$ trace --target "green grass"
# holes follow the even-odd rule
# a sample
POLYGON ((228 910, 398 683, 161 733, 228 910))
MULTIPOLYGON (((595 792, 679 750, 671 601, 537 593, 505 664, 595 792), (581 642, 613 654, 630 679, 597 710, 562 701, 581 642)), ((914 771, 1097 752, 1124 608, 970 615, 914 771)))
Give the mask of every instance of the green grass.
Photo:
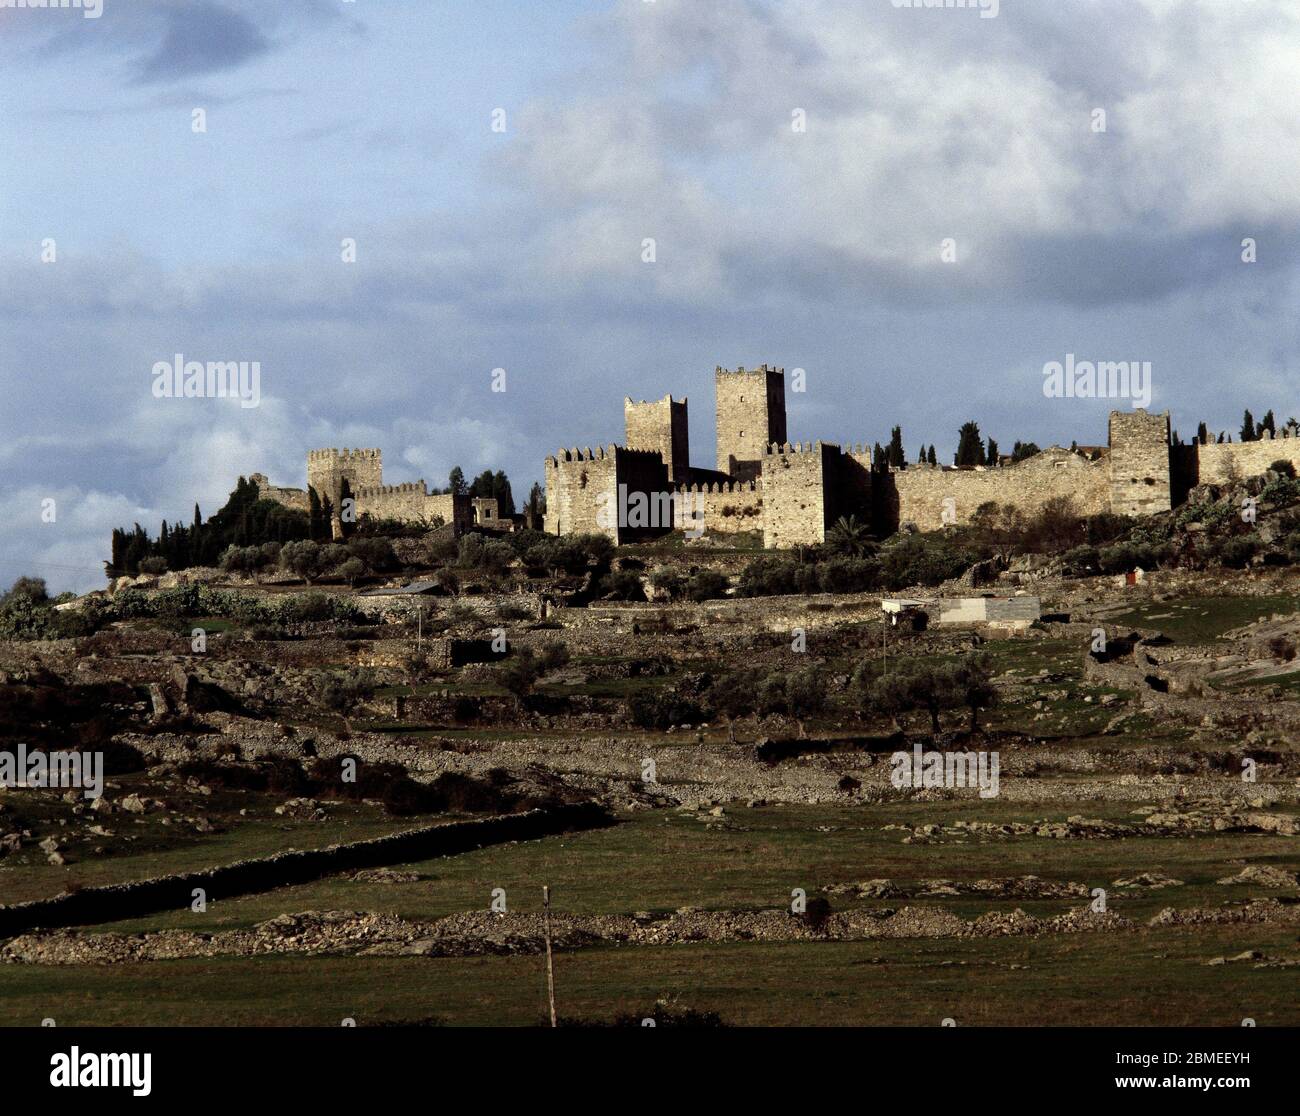
POLYGON ((1179 600, 1146 604, 1126 612, 1107 617, 1107 623, 1157 629, 1174 640, 1185 643, 1208 643, 1216 641, 1228 631, 1277 613, 1288 614, 1300 609, 1300 600, 1295 595, 1279 595, 1244 597, 1227 596, 1183 598, 1179 600))
MULTIPOLYGON (((539 911, 542 883, 551 885, 557 910, 586 915, 674 910, 687 905, 719 910, 781 908, 797 886, 812 895, 826 885, 882 877, 905 881, 934 878, 962 880, 1027 875, 1109 888, 1112 908, 1129 917, 1146 919, 1165 906, 1216 905, 1240 892, 1212 881, 1240 870, 1241 860, 1300 868, 1300 849, 1286 839, 1266 835, 1210 834, 1189 838, 1160 837, 1086 841, 1025 838, 904 845, 902 831, 881 829, 886 824, 918 825, 926 822, 1064 820, 1070 813, 1133 822, 1130 805, 1085 804, 1051 810, 1024 804, 951 801, 854 808, 814 807, 728 808, 726 822, 738 828, 706 829, 704 821, 672 811, 638 812, 615 828, 491 848, 402 866, 420 874, 420 882, 400 885, 358 884, 338 876, 291 888, 212 902, 204 916, 185 909, 103 928, 131 933, 166 927, 211 930, 246 927, 288 911, 354 909, 385 911, 413 919, 428 919, 488 906, 493 888, 505 888, 512 911, 539 911), (1156 871, 1184 880, 1188 886, 1163 892, 1127 892, 1110 887, 1114 878, 1156 871)), ((917 904, 950 906, 966 918, 997 906, 997 901, 965 898, 956 901, 912 900, 917 904)), ((1061 913, 1080 901, 1043 900, 1012 903, 1040 916, 1061 913)), ((881 904, 838 896, 831 899, 835 909, 881 904)))
MULTIPOLYGON (((960 1026, 1014 1025, 1238 1026, 1247 1015, 1263 1027, 1300 1024, 1300 1004, 1295 995, 1295 970, 1256 970, 1247 965, 1205 966, 1204 960, 1253 948, 1294 957, 1294 934, 1257 928, 1249 934, 1173 929, 1136 933, 950 941, 771 944, 749 943, 602 948, 557 954, 555 964, 558 1010, 565 1017, 608 1018, 622 1011, 645 1012, 661 997, 696 1010, 713 1010, 731 1025, 937 1026, 948 1016, 960 1026)), ((539 1025, 545 1010, 545 979, 542 958, 531 955, 451 959, 323 957, 217 958, 106 967, 0 967, 0 1025, 34 1026, 48 1016, 62 1027, 84 1025, 305 1025, 338 1026, 345 1017, 366 1024, 434 1019, 450 1025, 539 1025)))
MULTIPOLYGON (((424 825, 432 819, 390 818, 369 808, 331 802, 326 805, 331 816, 323 822, 288 818, 234 820, 227 832, 207 834, 169 830, 145 820, 138 828, 142 847, 137 851, 108 839, 102 843, 122 850, 108 856, 74 852, 72 862, 62 867, 47 865, 39 851, 25 852, 22 863, 12 856, 0 862, 0 902, 8 904, 60 895, 67 886, 94 887, 206 868, 248 858, 269 856, 290 848, 307 849, 367 839, 424 825)), ((119 835, 137 830, 131 815, 113 815, 104 823, 119 835)))

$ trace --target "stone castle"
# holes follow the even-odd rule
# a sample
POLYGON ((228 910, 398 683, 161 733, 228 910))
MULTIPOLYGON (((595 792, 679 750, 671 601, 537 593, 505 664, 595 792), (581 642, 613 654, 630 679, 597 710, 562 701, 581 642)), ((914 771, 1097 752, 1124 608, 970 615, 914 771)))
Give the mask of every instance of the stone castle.
POLYGON ((382 484, 382 455, 379 449, 319 449, 309 451, 307 457, 307 489, 289 488, 272 485, 264 474, 253 473, 250 478, 259 488, 261 497, 304 512, 310 509, 309 491, 314 490, 322 506, 328 508, 336 538, 341 535, 342 515, 351 513, 357 520, 366 515, 402 522, 451 525, 456 535, 473 526, 512 530, 514 521, 499 519, 497 499, 457 494, 430 493, 424 481, 390 485, 382 484), (345 509, 344 501, 349 496, 353 502, 351 509, 345 509))
POLYGON ((1031 513, 1055 498, 1068 496, 1080 516, 1109 512, 1131 516, 1156 515, 1182 502, 1191 486, 1259 475, 1280 458, 1300 467, 1300 437, 1264 437, 1258 442, 1171 445, 1169 413, 1151 414, 1142 409, 1110 412, 1107 446, 1064 449, 1056 445, 1014 464, 963 468, 921 464, 873 469, 870 444, 847 446, 825 442, 790 443, 787 438, 784 368, 715 369, 716 469, 698 469, 690 466, 686 400, 624 401, 625 445, 563 450, 546 459, 546 531, 555 534, 599 532, 619 543, 648 540, 674 527, 716 534, 761 530, 765 548, 820 544, 840 516, 853 516, 885 535, 908 523, 924 531, 967 522, 981 505, 992 502, 1031 513), (628 512, 629 502, 667 511, 653 523, 628 512))

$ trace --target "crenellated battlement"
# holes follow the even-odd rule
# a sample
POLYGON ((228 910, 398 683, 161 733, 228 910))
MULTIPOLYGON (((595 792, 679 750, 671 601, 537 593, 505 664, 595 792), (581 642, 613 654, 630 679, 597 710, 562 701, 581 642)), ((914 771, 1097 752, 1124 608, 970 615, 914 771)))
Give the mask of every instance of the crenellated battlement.
POLYGON ((784 377, 785 369, 771 366, 765 363, 758 367, 747 369, 743 366, 737 366, 734 370, 725 368, 721 366, 715 366, 715 375, 748 376, 767 374, 784 377))
POLYGON ((308 463, 349 463, 363 461, 381 461, 383 452, 378 448, 350 449, 325 448, 308 451, 308 463))
POLYGON ((728 482, 697 483, 688 485, 678 485, 673 490, 678 493, 697 495, 712 494, 723 495, 753 493, 761 491, 759 482, 753 481, 745 482, 736 481, 728 482))
POLYGON ((836 443, 817 441, 814 442, 772 443, 764 449, 765 456, 808 454, 819 452, 825 447, 839 452, 840 446, 836 443))
POLYGON ((414 482, 408 482, 392 485, 363 486, 356 489, 353 495, 358 499, 373 499, 379 497, 398 495, 413 495, 425 496, 429 495, 425 480, 414 482))

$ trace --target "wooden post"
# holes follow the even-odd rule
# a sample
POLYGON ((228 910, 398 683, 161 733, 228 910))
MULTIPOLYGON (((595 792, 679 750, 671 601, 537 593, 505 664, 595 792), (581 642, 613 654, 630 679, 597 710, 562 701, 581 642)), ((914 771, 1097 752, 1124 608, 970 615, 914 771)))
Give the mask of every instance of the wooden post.
POLYGON ((549 886, 543 886, 544 908, 544 928, 548 995, 549 1005, 550 1024, 553 1029, 558 1026, 556 1010, 550 915, 550 891, 549 886))

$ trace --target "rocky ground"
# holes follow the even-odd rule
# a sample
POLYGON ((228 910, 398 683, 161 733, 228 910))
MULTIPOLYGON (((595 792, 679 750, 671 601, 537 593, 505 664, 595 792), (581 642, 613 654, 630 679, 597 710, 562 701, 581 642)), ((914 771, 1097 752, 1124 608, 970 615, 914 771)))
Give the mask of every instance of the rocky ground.
MULTIPOLYGON (((1208 635, 1224 586, 1203 574, 1160 574, 1121 592, 1110 579, 1067 581, 1025 563, 1003 573, 1004 584, 1037 592, 1056 619, 1010 638, 976 630, 893 635, 895 661, 953 658, 977 647, 994 657, 998 699, 974 732, 955 714, 933 735, 926 719, 865 718, 852 702, 853 665, 879 652, 878 597, 711 602, 707 609, 565 610, 509 627, 515 648, 567 644, 569 661, 544 675, 526 702, 499 688, 492 663, 431 666, 410 656, 411 633, 400 622, 363 635, 315 627, 287 640, 231 630, 213 634, 207 659, 189 652, 182 634, 138 623, 82 640, 0 645, 0 699, 34 738, 71 733, 108 748, 113 761, 103 797, 17 787, 0 793, 0 900, 21 881, 23 898, 147 875, 163 866, 203 864, 203 850, 270 826, 299 848, 341 839, 332 826, 400 827, 515 808, 517 802, 598 800, 623 817, 655 815, 692 827, 704 839, 759 839, 753 818, 767 809, 880 811, 906 805, 909 817, 863 826, 914 860, 914 872, 843 874, 811 889, 808 911, 729 905, 554 915, 551 934, 559 950, 740 943, 1034 939, 1079 933, 1139 936, 1162 928, 1239 931, 1241 949, 1207 956, 1205 964, 1268 968, 1297 965, 1294 955, 1250 936, 1300 925, 1300 727, 1300 702, 1287 687, 1286 641, 1300 634, 1300 612, 1281 573, 1239 578, 1230 617, 1208 635), (778 715, 726 721, 703 716, 651 728, 631 723, 635 696, 680 702, 736 658, 767 665, 789 661, 788 629, 806 623, 810 657, 829 678, 830 706, 807 725, 778 715), (919 742, 925 749, 996 752, 1001 776, 995 803, 970 788, 898 788, 891 779, 891 754, 919 742), (1183 849, 1214 840, 1255 841, 1251 855, 1186 869, 1117 855, 1127 847, 1183 849), (1019 870, 973 875, 925 869, 926 859, 983 847, 1005 847, 1019 870), (397 778, 427 788, 467 779, 439 808, 404 807, 388 786, 397 778), (321 675, 370 670, 367 691, 350 703, 322 704, 321 675), (323 777, 349 759, 387 776, 376 790, 346 793, 323 777), (1090 900, 1099 886, 1118 897, 1157 895, 1161 910, 1096 910, 1090 900), (1117 869, 1099 877, 1093 847, 1114 847, 1117 869), (1101 658, 1089 650, 1099 627, 1118 649, 1101 658), (1037 871, 1028 848, 1054 858, 1051 871, 1037 871)), ((425 920, 380 909, 289 907, 246 927, 105 932, 94 927, 29 933, 0 944, 0 959, 14 966, 100 966, 182 959, 307 955, 444 959, 534 953, 544 947, 541 915, 470 910, 425 920)), ((337 881, 398 896, 425 880, 414 866, 393 865, 337 881)), ((456 638, 477 639, 484 625, 468 619, 456 638)))

